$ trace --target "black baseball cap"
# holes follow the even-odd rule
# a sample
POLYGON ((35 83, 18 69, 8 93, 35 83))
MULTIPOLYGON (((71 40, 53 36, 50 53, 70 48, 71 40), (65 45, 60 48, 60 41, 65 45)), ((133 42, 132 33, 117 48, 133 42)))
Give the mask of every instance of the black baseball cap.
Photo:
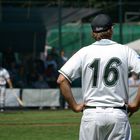
POLYGON ((113 25, 112 20, 108 15, 104 14, 99 14, 97 15, 96 15, 94 19, 93 19, 91 23, 92 31, 97 33, 106 31, 112 27, 113 25))

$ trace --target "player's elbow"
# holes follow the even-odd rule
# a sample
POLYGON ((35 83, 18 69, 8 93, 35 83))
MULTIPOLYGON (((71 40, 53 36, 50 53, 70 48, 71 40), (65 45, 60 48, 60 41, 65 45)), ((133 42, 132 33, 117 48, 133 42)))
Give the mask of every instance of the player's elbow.
POLYGON ((57 80, 57 84, 60 85, 67 80, 66 79, 62 74, 60 74, 57 80))

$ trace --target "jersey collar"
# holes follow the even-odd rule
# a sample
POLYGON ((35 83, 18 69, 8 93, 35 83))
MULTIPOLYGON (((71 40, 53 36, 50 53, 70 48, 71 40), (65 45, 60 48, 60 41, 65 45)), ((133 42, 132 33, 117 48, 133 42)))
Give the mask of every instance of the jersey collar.
POLYGON ((94 45, 111 45, 117 43, 113 41, 108 39, 102 39, 100 41, 96 41, 96 42, 92 44, 94 45))

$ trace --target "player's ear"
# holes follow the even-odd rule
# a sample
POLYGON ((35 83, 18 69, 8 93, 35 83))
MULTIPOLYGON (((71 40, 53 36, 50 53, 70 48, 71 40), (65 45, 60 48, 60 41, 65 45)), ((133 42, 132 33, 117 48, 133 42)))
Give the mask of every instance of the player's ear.
POLYGON ((113 33, 114 27, 112 25, 111 30, 112 34, 113 33))
POLYGON ((114 28, 112 25, 111 30, 113 33, 114 28))

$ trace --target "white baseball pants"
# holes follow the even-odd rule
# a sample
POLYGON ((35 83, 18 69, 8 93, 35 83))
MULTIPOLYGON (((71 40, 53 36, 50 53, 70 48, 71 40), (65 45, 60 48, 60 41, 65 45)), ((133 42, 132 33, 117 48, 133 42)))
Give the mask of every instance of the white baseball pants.
POLYGON ((6 87, 4 86, 0 86, 0 108, 3 108, 5 105, 5 99, 6 87))
POLYGON ((86 109, 83 111, 83 115, 81 121, 79 136, 79 140, 131 140, 131 131, 130 124, 128 120, 127 113, 125 110, 109 108, 104 108, 106 109, 99 107, 91 109, 86 109))

